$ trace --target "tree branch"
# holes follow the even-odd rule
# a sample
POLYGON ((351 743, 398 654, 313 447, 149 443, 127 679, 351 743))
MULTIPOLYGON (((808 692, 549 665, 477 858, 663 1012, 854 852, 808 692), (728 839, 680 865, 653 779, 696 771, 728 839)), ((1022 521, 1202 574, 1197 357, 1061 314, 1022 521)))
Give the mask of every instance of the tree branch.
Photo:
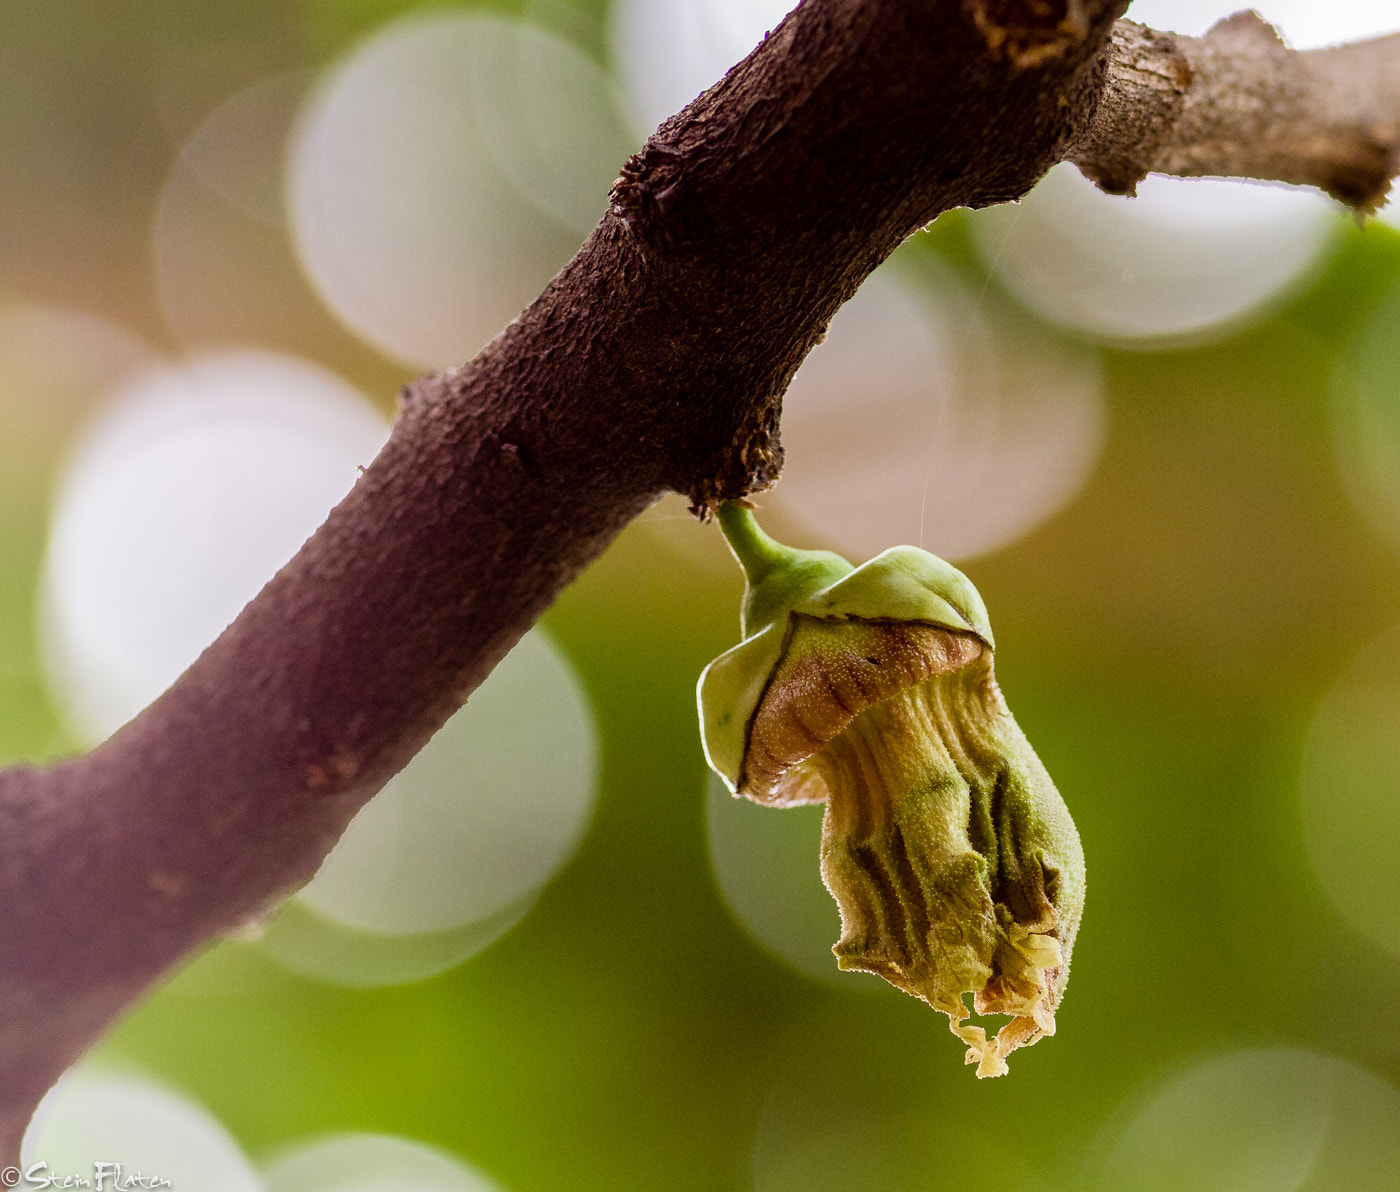
POLYGON ((782 463, 777 426, 782 391, 839 306, 904 238, 945 210, 1017 199, 1073 146, 1113 145, 1130 158, 1129 138, 1110 138, 1116 107, 1091 124, 1105 76, 1107 39, 1125 0, 806 0, 744 63, 657 132, 621 172, 607 216, 545 293, 468 366, 408 386, 390 442, 328 522, 164 696, 98 749, 47 771, 19 767, 0 774, 0 1147, 11 1156, 37 1099, 122 1010, 193 949, 263 912, 310 877, 357 810, 425 743, 576 574, 665 489, 685 492, 699 510, 771 485, 782 463))
POLYGON ((1400 164, 1400 34, 1311 52, 1289 50, 1272 26, 1250 10, 1222 20, 1200 39, 1159 32, 1122 20, 1113 32, 1113 54, 1102 101, 1086 134, 1067 156, 1108 193, 1133 194, 1137 183, 1151 172, 1193 177, 1212 176, 1250 177, 1313 186, 1361 212, 1372 212, 1383 202, 1400 164))

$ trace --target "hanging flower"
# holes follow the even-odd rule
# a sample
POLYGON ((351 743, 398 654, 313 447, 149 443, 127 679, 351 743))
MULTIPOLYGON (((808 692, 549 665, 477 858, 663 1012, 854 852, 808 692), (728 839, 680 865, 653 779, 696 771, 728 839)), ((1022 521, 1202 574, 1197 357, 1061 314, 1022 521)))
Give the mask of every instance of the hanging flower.
POLYGON ((948 563, 914 547, 894 547, 857 569, 829 552, 796 552, 763 535, 746 506, 730 503, 719 510, 721 524, 747 575, 742 642, 709 665, 698 684, 702 733, 709 764, 736 794, 777 807, 826 801, 820 871, 840 909, 843 934, 834 949, 840 968, 873 972, 946 1014, 981 1077, 1005 1074, 1008 1053, 1053 1032, 1084 899, 1084 860, 1076 829, 1052 782, 1007 708, 993 674, 993 640, 983 603, 970 582, 948 563), (976 1013, 1011 1016, 994 1037, 969 1022, 968 993, 976 1013))

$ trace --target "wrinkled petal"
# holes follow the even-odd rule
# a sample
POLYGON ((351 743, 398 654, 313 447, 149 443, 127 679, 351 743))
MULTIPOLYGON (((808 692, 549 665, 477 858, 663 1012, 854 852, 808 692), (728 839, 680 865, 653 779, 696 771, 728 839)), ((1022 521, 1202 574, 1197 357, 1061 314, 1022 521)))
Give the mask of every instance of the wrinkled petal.
POLYGON ((721 509, 721 520, 750 580, 743 619, 752 636, 709 667, 699 687, 707 756, 738 794, 774 806, 826 801, 820 870, 841 911, 842 934, 834 949, 840 968, 873 972, 946 1014, 979 1077, 1003 1075, 1009 1053, 1054 1033, 1084 899, 1084 860, 1074 824, 1044 768, 1007 709, 994 677, 992 636, 980 598, 961 572, 913 547, 894 548, 854 571, 833 555, 791 551, 761 534, 748 512, 721 509), (1006 1015, 1010 1019, 993 1038, 969 1019, 968 993, 976 1013, 1006 1015))

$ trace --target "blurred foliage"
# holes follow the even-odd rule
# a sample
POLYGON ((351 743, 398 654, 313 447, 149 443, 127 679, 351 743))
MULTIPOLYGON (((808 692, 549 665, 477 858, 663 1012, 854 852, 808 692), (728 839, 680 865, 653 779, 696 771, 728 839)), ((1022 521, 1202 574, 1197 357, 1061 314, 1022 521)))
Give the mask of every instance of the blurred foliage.
MULTIPOLYGON (((679 520, 634 525, 545 618, 592 696, 602 739, 600 810, 583 847, 518 928, 460 969, 408 988, 347 992, 285 974, 244 944, 223 944, 134 1013, 102 1048, 105 1056, 136 1063, 205 1102, 255 1155, 313 1132, 348 1129, 396 1132, 456 1150, 512 1189, 727 1189, 811 1187, 841 1171, 843 1188, 1033 1187, 1070 1185, 1116 1107, 1141 1083, 1196 1056, 1252 1046, 1310 1046, 1400 1082, 1400 960, 1364 940, 1327 902, 1308 868, 1296 806, 1303 735, 1318 701, 1362 644, 1400 619, 1400 557, 1348 504, 1333 452, 1329 397, 1332 373, 1400 279, 1400 234, 1352 227, 1324 273, 1271 317, 1223 342, 1147 352, 1104 350, 1111 426, 1100 468, 1073 504, 1014 547, 964 565, 993 612, 1000 677, 1018 717, 1074 812, 1089 861, 1088 905, 1058 1036, 1023 1056, 1009 1079, 977 1084, 939 1017, 911 999, 872 997, 860 976, 845 990, 806 979, 758 951, 716 896, 704 847, 705 774, 695 726, 694 681, 704 663, 737 640, 740 578, 699 561, 718 531, 679 520)), ((0 302, 58 302, 102 314, 161 344, 166 340, 151 288, 147 232, 155 197, 182 137, 228 93, 265 75, 322 64, 381 21, 418 6, 399 0, 156 0, 135 8, 109 0, 0 6, 0 302)), ((37 673, 32 598, 58 441, 29 435, 15 410, 31 393, 0 388, 0 755, 47 758, 63 743, 37 673)), ((402 371, 327 333, 307 313, 303 349, 387 402, 402 371)), ((911 268, 933 253, 998 301, 954 214, 904 251, 911 268)), ((601 3, 529 8, 602 56, 601 3)))

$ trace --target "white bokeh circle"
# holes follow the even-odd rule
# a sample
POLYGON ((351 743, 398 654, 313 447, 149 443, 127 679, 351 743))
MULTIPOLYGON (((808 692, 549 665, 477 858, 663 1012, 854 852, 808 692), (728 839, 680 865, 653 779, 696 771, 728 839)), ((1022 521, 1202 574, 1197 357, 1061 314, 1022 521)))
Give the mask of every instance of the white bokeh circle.
POLYGON ((529 203, 580 237, 588 235, 607 208, 609 190, 624 161, 638 146, 626 128, 622 112, 623 101, 608 74, 570 43, 532 24, 477 17, 469 62, 474 119, 497 167, 529 203))
POLYGON ((1106 419, 1096 352, 1048 334, 1012 312, 979 311, 976 298, 943 273, 912 283, 883 271, 874 275, 836 315, 825 338, 802 365, 784 400, 783 438, 787 459, 781 482, 763 501, 839 550, 861 560, 897 543, 912 543, 949 558, 964 559, 994 551, 1033 529, 1068 503, 1091 473, 1103 440, 1106 419))
POLYGON ((47 1165, 26 1186, 43 1186, 36 1182, 46 1174, 58 1181, 52 1187, 97 1187, 98 1164, 105 1165, 106 1188, 119 1187, 110 1166, 119 1163, 124 1177, 144 1176, 168 1180, 171 1189, 198 1189, 202 1192, 263 1192, 263 1183, 233 1138, 205 1109, 176 1093, 144 1078, 96 1071, 85 1065, 68 1072, 42 1101, 26 1133, 21 1149, 21 1168, 27 1173, 36 1162, 47 1165), (89 1180, 88 1185, 62 1183, 68 1176, 89 1180))
POLYGON ((417 982, 455 967, 512 929, 531 908, 540 890, 571 857, 589 824, 596 799, 596 735, 589 703, 571 669, 539 628, 527 634, 411 763, 359 812, 314 879, 276 913, 259 945, 291 970, 329 983, 361 987, 417 982))
POLYGON ((471 357, 534 299, 606 209, 608 192, 630 145, 605 75, 583 53, 533 25, 475 13, 450 12, 409 17, 383 28, 335 67, 309 99, 289 145, 288 204, 293 239, 307 276, 332 311, 350 328, 390 356, 421 366, 452 367, 471 357))
MULTIPOLYGON (((535 902, 530 895, 492 915, 454 929, 406 934, 365 930, 321 914, 300 898, 287 899, 260 930, 252 930, 230 944, 242 954, 251 949, 260 957, 276 963, 278 973, 290 972, 325 984, 361 989, 416 983, 449 972, 484 950, 516 926, 535 902)), ((209 974, 195 973, 196 980, 186 982, 182 992, 207 997, 210 982, 220 976, 210 968, 209 974)))
POLYGON ((465 1162, 441 1150, 412 1140, 390 1135, 360 1133, 333 1135, 308 1141, 275 1155, 264 1171, 265 1192, 498 1192, 498 1186, 465 1162))
POLYGON ((1309 729, 1301 777, 1301 811, 1307 852, 1319 881, 1334 903, 1361 934, 1400 955, 1400 867, 1400 673, 1400 629, 1394 629, 1367 645, 1324 699, 1309 729))
MULTIPOLYGON (((27 516, 44 517, 52 471, 72 430, 113 386, 156 361, 154 352, 125 328, 83 310, 23 302, 0 304, 0 441, 5 447, 5 466, 0 471, 0 500, 13 511, 24 510, 27 516)), ((23 659, 10 663, 17 669, 32 670, 28 628, 24 629, 23 659)), ((18 567, 0 578, 0 588, 8 581, 27 583, 18 567)), ((6 660, 0 656, 0 674, 6 667, 6 660)))
POLYGON ((103 414, 77 445, 59 488, 41 584, 41 641, 49 683, 75 737, 90 742, 102 739, 162 692, 206 647, 313 532, 373 458, 388 433, 384 418, 345 382, 308 361, 265 353, 244 352, 211 356, 143 372, 112 394, 103 414))
POLYGON ((880 987, 860 974, 840 971, 832 950, 842 931, 839 910, 820 876, 821 830, 824 807, 815 805, 776 809, 733 796, 713 774, 707 781, 707 834, 712 870, 721 897, 742 929, 764 949, 806 976, 842 987, 870 990, 880 987))
POLYGON ((589 704, 572 671, 538 628, 520 641, 458 712, 398 776, 358 814, 315 878, 297 897, 320 914, 352 928, 392 935, 451 931, 501 913, 533 895, 571 855, 591 817, 595 791, 596 748, 589 704))
POLYGON ((79 309, 22 302, 0 304, 0 418, 9 443, 38 445, 47 453, 53 431, 71 421, 111 388, 134 372, 151 365, 155 358, 150 348, 127 329, 94 314, 79 309))
POLYGON ((616 66, 629 91, 639 131, 648 132, 722 78, 729 69, 747 56, 796 4, 793 0, 620 0, 611 7, 611 38, 616 66))
POLYGON ((1239 1052, 1211 1058, 1141 1092, 1110 1122, 1090 1186, 1094 1192, 1330 1192, 1334 1189, 1366 1188, 1368 1192, 1400 1190, 1400 1090, 1353 1064, 1312 1050, 1278 1049, 1239 1052))
POLYGON ((231 95, 202 122, 180 149, 178 165, 190 170, 207 188, 228 203, 256 219, 275 226, 284 223, 284 192, 285 144, 298 107, 310 82, 304 71, 289 71, 265 78, 231 95))
POLYGON ((268 77, 230 96, 191 134, 172 163, 156 204, 151 227, 151 261, 162 315, 175 340, 188 349, 208 349, 210 345, 306 343, 328 320, 305 284, 287 236, 284 202, 286 140, 311 81, 307 72, 297 71, 268 77))
MULTIPOLYGON (((383 418, 341 381, 303 360, 240 352, 144 372, 118 392, 75 451, 60 491, 42 581, 43 644, 50 682, 77 737, 100 740, 164 690, 296 551, 372 459, 388 430, 383 418)), ((372 985, 421 979, 455 966, 514 925, 578 843, 591 815, 595 792, 595 739, 589 704, 570 668, 539 630, 528 634, 411 764, 362 810, 320 873, 267 932, 266 951, 297 971, 345 984, 372 985)))
POLYGON ((1229 333, 1276 302, 1320 264, 1342 225, 1331 201, 1310 190, 1214 179, 1186 179, 1151 176, 1139 183, 1136 199, 1103 194, 1070 164, 1055 166, 1019 204, 1007 204, 976 213, 971 222, 974 240, 986 264, 1016 296, 1047 320, 1098 338, 1143 346, 1200 340, 1229 333))

